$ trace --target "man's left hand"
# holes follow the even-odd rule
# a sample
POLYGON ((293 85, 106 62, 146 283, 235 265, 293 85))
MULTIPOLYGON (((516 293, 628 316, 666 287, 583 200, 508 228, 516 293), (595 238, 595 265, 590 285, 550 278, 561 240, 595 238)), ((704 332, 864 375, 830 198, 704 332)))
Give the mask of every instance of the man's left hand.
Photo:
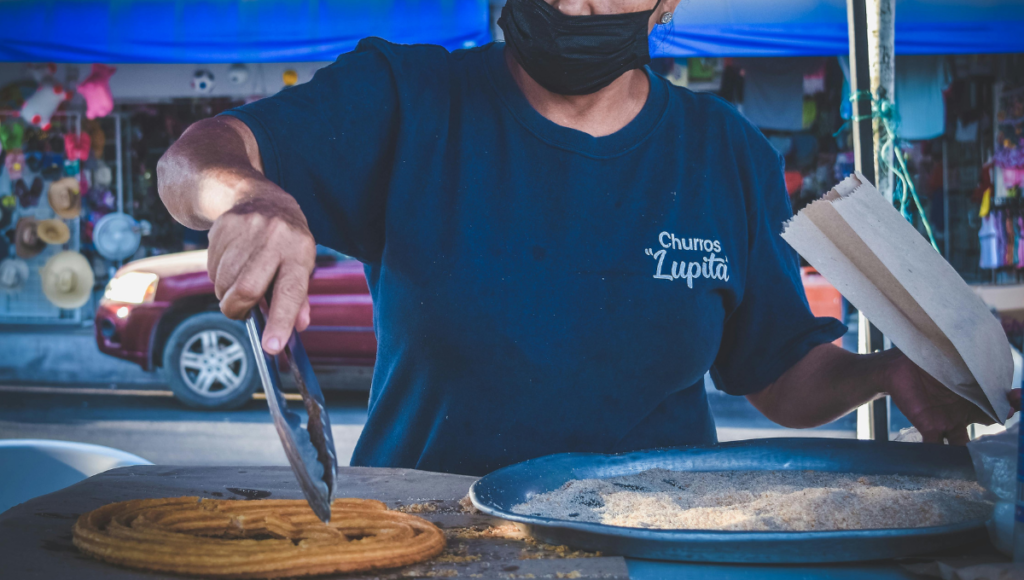
MULTIPOLYGON (((921 434, 924 442, 942 443, 944 439, 955 445, 965 445, 969 440, 967 428, 972 422, 987 425, 995 422, 974 404, 945 387, 901 353, 889 363, 884 380, 888 393, 896 405, 921 434)), ((1020 389, 1011 392, 1016 394, 1016 409, 1020 406, 1020 389)))

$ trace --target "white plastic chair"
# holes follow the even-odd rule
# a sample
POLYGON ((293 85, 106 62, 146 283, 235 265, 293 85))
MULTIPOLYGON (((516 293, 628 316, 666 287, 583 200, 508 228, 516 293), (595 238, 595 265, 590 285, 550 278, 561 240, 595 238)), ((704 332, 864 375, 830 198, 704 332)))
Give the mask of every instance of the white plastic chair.
POLYGON ((59 490, 97 474, 114 468, 137 465, 153 465, 148 461, 135 455, 105 446, 53 440, 25 439, 1 439, 0 444, 0 513, 30 499, 59 490))

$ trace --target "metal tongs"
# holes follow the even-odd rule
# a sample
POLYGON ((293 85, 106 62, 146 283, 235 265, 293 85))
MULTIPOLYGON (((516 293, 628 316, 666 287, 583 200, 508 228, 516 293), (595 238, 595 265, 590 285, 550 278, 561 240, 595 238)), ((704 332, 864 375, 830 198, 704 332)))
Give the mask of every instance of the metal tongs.
POLYGON ((257 366, 272 418, 290 464, 306 499, 316 516, 327 524, 331 517, 331 504, 336 482, 337 456, 325 401, 307 354, 298 335, 294 330, 284 350, 278 355, 269 355, 261 348, 266 322, 262 309, 258 305, 250 311, 246 324, 257 366), (280 365, 282 359, 287 363, 297 385, 308 415, 307 428, 303 429, 298 415, 289 410, 281 388, 280 365))

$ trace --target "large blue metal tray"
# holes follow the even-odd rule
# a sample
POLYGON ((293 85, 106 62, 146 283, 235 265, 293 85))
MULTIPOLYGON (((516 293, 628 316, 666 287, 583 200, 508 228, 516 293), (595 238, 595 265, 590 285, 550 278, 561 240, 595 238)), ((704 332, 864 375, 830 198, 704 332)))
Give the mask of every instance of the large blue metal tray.
POLYGON ((805 438, 738 441, 717 445, 654 450, 615 455, 570 453, 547 456, 503 468, 478 480, 469 491, 474 505, 484 513, 518 523, 529 535, 544 542, 636 558, 681 561, 741 563, 810 563, 878 560, 935 552, 984 540, 984 519, 937 527, 810 532, 753 532, 639 529, 515 514, 510 508, 540 493, 553 491, 572 479, 605 478, 633 474, 657 467, 677 471, 810 470, 838 472, 915 475, 976 480, 969 453, 963 448, 927 444, 805 438))

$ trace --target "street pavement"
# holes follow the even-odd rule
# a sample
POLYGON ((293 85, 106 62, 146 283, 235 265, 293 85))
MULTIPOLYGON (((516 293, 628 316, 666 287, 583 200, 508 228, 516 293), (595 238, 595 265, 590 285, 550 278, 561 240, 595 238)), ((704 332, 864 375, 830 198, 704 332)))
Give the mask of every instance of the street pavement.
MULTIPOLYGON (((56 439, 106 445, 138 455, 154 463, 169 465, 287 465, 286 459, 263 400, 255 400, 236 411, 198 411, 183 406, 166 390, 98 389, 92 388, 0 386, 0 438, 56 439)), ((767 420, 744 399, 710 391, 709 396, 722 441, 767 437, 854 437, 855 422, 851 416, 817 429, 793 430, 780 427, 767 420)), ((366 418, 366 393, 327 392, 327 403, 340 463, 347 465, 366 418)), ((895 413, 893 431, 908 425, 901 415, 895 413)), ((292 402, 292 409, 301 412, 301 404, 292 402)))
MULTIPOLYGON (((0 439, 11 438, 56 439, 104 445, 130 452, 159 465, 287 465, 287 461, 266 407, 266 400, 255 400, 238 410, 222 412, 193 410, 183 406, 166 391, 136 391, 132 394, 76 394, 74 389, 41 389, 35 388, 12 390, 8 387, 0 387, 0 439)), ((366 394, 328 393, 327 404, 340 463, 347 465, 366 417, 366 394)), ((292 402, 290 407, 306 419, 300 403, 292 402)))

